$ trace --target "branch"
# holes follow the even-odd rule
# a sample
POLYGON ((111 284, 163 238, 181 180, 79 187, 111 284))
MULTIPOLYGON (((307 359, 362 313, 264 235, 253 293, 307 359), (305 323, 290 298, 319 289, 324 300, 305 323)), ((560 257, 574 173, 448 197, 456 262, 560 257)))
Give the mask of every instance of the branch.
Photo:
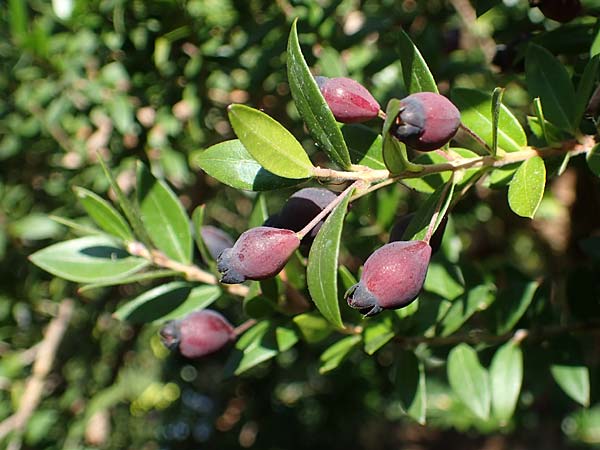
MULTIPOLYGON (((68 326, 73 310, 73 300, 65 299, 60 304, 57 315, 48 326, 43 339, 39 344, 31 375, 26 382, 24 393, 20 400, 17 412, 0 422, 0 441, 13 431, 22 434, 31 416, 39 404, 43 393, 45 379, 52 367, 58 347, 68 326)), ((20 435, 14 441, 10 448, 20 448, 20 435)))

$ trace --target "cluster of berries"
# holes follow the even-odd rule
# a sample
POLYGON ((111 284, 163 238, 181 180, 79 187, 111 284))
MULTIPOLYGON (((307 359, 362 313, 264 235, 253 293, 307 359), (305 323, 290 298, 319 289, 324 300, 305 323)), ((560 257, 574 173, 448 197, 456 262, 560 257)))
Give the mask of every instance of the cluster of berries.
MULTIPOLYGON (((337 194, 324 188, 304 188, 293 194, 278 214, 272 216, 261 226, 247 230, 234 242, 223 232, 213 227, 203 227, 202 236, 211 254, 216 257, 222 283, 231 284, 241 283, 247 280, 262 280, 274 277, 280 272, 297 249, 306 255, 326 217, 322 217, 307 233, 305 228, 337 198, 337 194)), ((344 294, 348 305, 371 317, 385 309, 397 309, 408 305, 418 296, 423 286, 432 251, 439 247, 445 224, 444 220, 430 240, 403 241, 402 237, 413 215, 407 215, 397 221, 390 233, 389 242, 371 254, 365 262, 359 282, 344 294)), ((400 110, 389 132, 396 138, 417 151, 432 151, 445 145, 456 133, 460 124, 460 112, 446 97, 435 93, 423 92, 410 95, 400 101, 400 110)), ((213 311, 205 310, 193 313, 182 319, 167 323, 161 331, 163 342, 170 348, 179 348, 180 353, 187 357, 199 357, 215 351, 236 338, 235 330, 224 317, 213 311)), ((316 77, 316 81, 336 120, 343 123, 365 122, 381 115, 380 106, 367 89, 352 79, 316 77)))

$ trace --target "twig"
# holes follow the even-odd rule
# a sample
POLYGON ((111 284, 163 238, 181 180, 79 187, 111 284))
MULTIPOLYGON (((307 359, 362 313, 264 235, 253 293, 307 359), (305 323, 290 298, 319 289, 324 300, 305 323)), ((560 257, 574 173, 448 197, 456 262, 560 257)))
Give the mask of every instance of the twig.
POLYGON ((39 404, 43 393, 45 379, 52 367, 58 347, 65 333, 73 311, 73 300, 65 299, 60 304, 57 315, 48 326, 43 339, 39 344, 31 375, 26 382, 23 396, 21 397, 17 411, 0 423, 0 441, 13 431, 18 432, 11 443, 11 448, 16 449, 20 448, 21 436, 31 416, 39 404))
POLYGON ((425 344, 429 346, 445 346, 465 343, 473 345, 482 344, 500 344, 512 340, 519 342, 527 340, 542 340, 569 333, 582 333, 590 331, 600 333, 600 322, 596 321, 577 323, 562 325, 554 325, 532 329, 520 329, 500 335, 495 335, 483 330, 473 330, 465 334, 457 334, 448 336, 426 337, 422 336, 406 337, 396 336, 394 340, 401 345, 408 348, 413 348, 420 344, 425 344))

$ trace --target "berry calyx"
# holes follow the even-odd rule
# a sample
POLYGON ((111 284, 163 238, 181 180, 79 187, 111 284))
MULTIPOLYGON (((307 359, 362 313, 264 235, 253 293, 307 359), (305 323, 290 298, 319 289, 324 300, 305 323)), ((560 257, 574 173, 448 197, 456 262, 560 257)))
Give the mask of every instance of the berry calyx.
POLYGON ((282 229, 262 226, 247 230, 242 234, 231 248, 223 250, 217 260, 217 269, 222 274, 221 282, 228 284, 242 283, 246 280, 260 280, 273 277, 281 271, 293 253, 300 246, 300 239, 294 231, 287 229, 282 229))
POLYGON ((422 151, 432 151, 440 148, 452 139, 456 133, 461 123, 460 112, 452 102, 442 95, 430 92, 421 92, 408 96, 400 101, 401 108, 390 130, 391 134, 399 140, 415 150, 422 151))
POLYGON ((331 110, 336 120, 343 123, 350 123, 363 122, 374 118, 378 116, 380 109, 380 105, 366 88, 356 81, 349 78, 341 77, 332 78, 322 77, 314 77, 324 98, 331 110))
POLYGON ((431 255, 431 248, 426 241, 398 241, 389 243, 375 251, 365 262, 360 281, 349 289, 345 295, 348 304, 366 316, 373 316, 385 309, 397 309, 407 306, 419 295, 424 283, 431 255))
POLYGON ((188 358, 198 358, 216 352, 226 345, 227 343, 236 339, 236 335, 233 326, 219 313, 212 310, 201 310, 189 314, 183 318, 166 323, 160 331, 161 339, 164 345, 173 350, 178 350, 184 356, 188 358))

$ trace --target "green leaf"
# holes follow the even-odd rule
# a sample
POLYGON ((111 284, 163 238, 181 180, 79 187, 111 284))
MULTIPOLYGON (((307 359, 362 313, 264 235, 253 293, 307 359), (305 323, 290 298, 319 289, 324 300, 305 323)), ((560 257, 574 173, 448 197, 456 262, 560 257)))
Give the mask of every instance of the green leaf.
POLYGON ((407 415, 416 420, 419 424, 424 425, 426 421, 426 416, 427 396, 425 368, 423 362, 418 359, 412 351, 405 351, 400 354, 396 368, 396 385, 400 395, 403 408, 407 415))
POLYGON ((80 202, 88 214, 101 229, 112 235, 127 241, 133 240, 133 235, 129 226, 125 220, 108 202, 89 190, 81 187, 74 187, 74 190, 80 202))
POLYGON ((500 292, 497 300, 491 309, 494 318, 496 334, 501 335, 508 332, 513 329, 524 314, 531 303, 539 286, 539 282, 534 281, 526 283, 517 283, 500 292))
POLYGON ((317 312, 310 312, 302 314, 293 317, 293 321, 299 329, 304 340, 310 344, 311 344, 321 341, 330 335, 333 330, 331 324, 321 315, 317 312))
POLYGON ((276 339, 279 351, 283 352, 293 347, 299 340, 297 332, 292 328, 286 325, 287 326, 277 326, 275 330, 276 339))
POLYGON ((540 97, 546 118, 552 123, 563 130, 572 132, 574 128, 574 121, 576 110, 576 99, 575 92, 566 68, 557 58, 544 48, 535 44, 530 44, 527 51, 525 63, 528 91, 532 98, 540 97))
POLYGON ((491 108, 492 120, 492 155, 496 156, 498 145, 498 138, 499 118, 502 104, 502 100, 505 89, 498 87, 494 89, 492 96, 491 108))
POLYGON ((137 273, 127 277, 115 279, 103 282, 83 285, 77 291, 81 294, 92 290, 111 286, 131 284, 161 278, 171 277, 179 275, 178 272, 171 270, 156 270, 152 271, 137 273))
POLYGON ((276 175, 286 178, 297 179, 310 178, 313 173, 313 166, 304 149, 291 133, 273 118, 260 111, 241 104, 233 104, 228 107, 230 122, 237 136, 245 148, 262 167, 276 175))
POLYGON ((141 219, 155 246, 169 257, 179 262, 190 263, 192 254, 192 239, 188 217, 181 203, 165 182, 156 179, 144 165, 139 163, 137 176, 138 180, 137 196, 140 207, 141 219))
POLYGON ((568 336, 564 336, 557 340, 549 347, 550 371, 555 381, 569 397, 586 408, 590 403, 590 379, 589 370, 584 363, 584 359, 579 341, 574 338, 568 336))
MULTIPOLYGON (((456 88, 451 91, 451 98, 454 103, 461 111, 461 121, 471 130, 481 137, 488 146, 492 148, 493 140, 492 95, 478 90, 463 88, 456 88)), ((527 145, 527 137, 520 123, 508 108, 504 105, 500 105, 499 109, 498 126, 498 146, 502 149, 509 152, 519 151, 523 147, 527 145)))
POLYGON ((333 161, 344 169, 349 169, 351 165, 351 159, 344 139, 331 110, 322 95, 308 67, 302 54, 297 35, 297 18, 293 23, 289 37, 287 51, 287 72, 291 93, 297 108, 308 129, 318 144, 329 157, 333 161))
POLYGON ((239 339, 226 364, 225 369, 225 373, 239 375, 261 363, 270 359, 277 355, 279 351, 275 332, 275 328, 271 321, 261 321, 251 328, 239 339))
POLYGON ((400 28, 398 42, 399 44, 398 51, 402 68, 404 83, 409 94, 426 91, 437 93, 438 91, 435 81, 424 59, 419 51, 405 31, 400 28))
POLYGON ((191 165, 200 168, 219 181, 234 188, 252 191, 263 191, 279 189, 299 184, 305 180, 301 180, 279 177, 266 170, 256 161, 238 139, 223 142, 212 146, 205 150, 194 152, 190 157, 191 165))
POLYGON ((463 294, 465 289, 463 276, 458 266, 444 264, 437 262, 432 262, 429 266, 424 285, 424 289, 430 292, 437 294, 445 299, 452 300, 463 294))
POLYGON ((535 156, 523 162, 514 175, 509 186, 508 195, 508 199, 510 207, 517 215, 524 217, 533 218, 542 199, 544 193, 546 178, 546 172, 543 159, 539 156, 535 156))
POLYGON ((33 253, 29 258, 34 264, 56 276, 72 281, 84 283, 94 283, 108 281, 128 276, 147 266, 149 262, 144 259, 131 256, 117 244, 116 240, 107 236, 89 236, 55 244, 33 253))
POLYGON ((343 328, 338 300, 337 269, 341 235, 348 203, 353 191, 350 191, 340 203, 330 214, 319 231, 312 245, 309 255, 307 271, 307 279, 309 291, 316 306, 324 317, 338 328, 343 328))
POLYGON ((589 61, 585 68, 576 92, 575 110, 575 114, 573 122, 574 126, 578 127, 583 117, 589 101, 595 87, 597 81, 600 64, 600 55, 595 55, 589 61))
MULTIPOLYGON (((536 125, 541 129, 541 135, 545 141, 548 145, 552 145, 556 142, 560 142, 552 136, 549 129, 551 124, 545 120, 545 118, 540 98, 536 97, 533 101, 534 110, 536 115, 537 120, 536 125)), ((537 133, 533 130, 531 131, 535 134, 537 133)))
POLYGON ((427 230, 442 196, 445 196, 440 209, 439 214, 433 232, 437 229, 451 202, 455 186, 452 182, 447 190, 447 185, 441 185, 433 194, 429 195, 426 201, 417 211, 403 235, 404 240, 420 240, 424 238, 427 233, 427 230))
POLYGON ((391 340, 394 336, 393 324, 391 316, 385 316, 381 319, 370 320, 365 327, 364 334, 364 350, 369 355, 373 355, 378 350, 391 340))
POLYGON ((161 285, 143 293, 120 307, 114 314, 117 319, 139 324, 151 322, 158 323, 183 317, 192 311, 204 309, 216 300, 221 294, 221 290, 218 286, 204 285, 194 287, 191 283, 176 281, 161 285))
POLYGON ((341 127, 341 131, 344 138, 348 145, 352 164, 366 166, 373 169, 379 170, 386 169, 382 154, 382 139, 381 135, 366 126, 358 124, 346 124, 341 127))
POLYGON ((258 194, 255 199, 253 206, 252 211, 248 219, 248 228, 252 228, 260 226, 268 219, 269 215, 266 200, 264 194, 258 194))
POLYGON ((494 416, 503 423, 507 423, 512 416, 514 412, 520 392, 523 379, 523 357, 522 352, 518 344, 510 341, 499 348, 496 352, 492 360, 490 368, 490 378, 492 394, 492 407, 494 416))
POLYGON ((479 311, 486 310, 495 299, 495 287, 490 284, 483 284, 472 289, 464 295, 454 300, 450 308, 439 325, 439 335, 443 336, 447 336, 453 333, 457 330, 472 316, 479 311))
POLYGON ((323 374, 333 370, 339 366, 357 344, 361 342, 361 335, 352 335, 343 338, 328 348, 320 357, 321 365, 319 369, 319 373, 323 374))
POLYGON ((447 364, 447 374, 450 385, 461 401, 478 417, 486 421, 489 417, 491 397, 489 377, 486 370, 479 362, 476 351, 466 344, 462 343, 453 348, 449 354, 447 364))
POLYGON ((588 167, 596 176, 600 177, 600 144, 595 145, 591 151, 587 154, 586 159, 588 167))

